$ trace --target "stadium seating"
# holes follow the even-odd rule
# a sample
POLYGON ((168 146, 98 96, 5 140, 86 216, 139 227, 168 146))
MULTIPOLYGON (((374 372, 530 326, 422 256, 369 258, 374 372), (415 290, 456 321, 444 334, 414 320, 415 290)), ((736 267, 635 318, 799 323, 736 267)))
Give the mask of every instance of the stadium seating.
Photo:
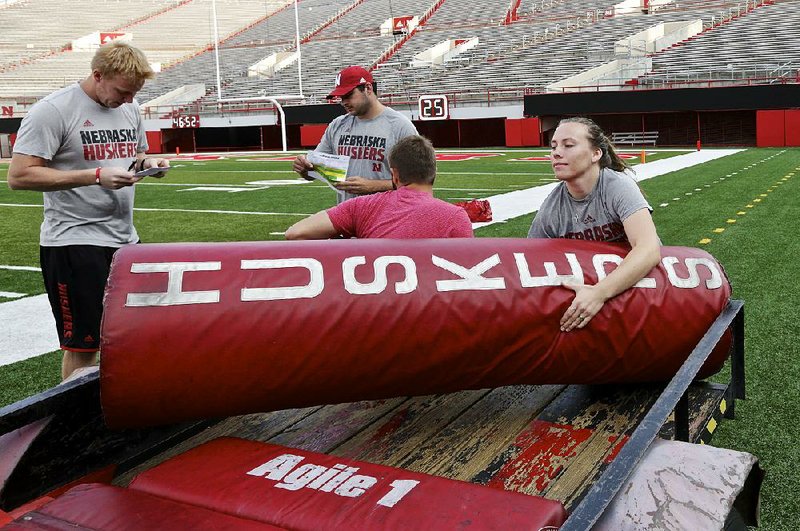
MULTIPOLYGON (((462 101, 469 100, 469 93, 482 102, 491 91, 495 100, 506 90, 519 101, 524 93, 540 92, 553 83, 615 59, 614 43, 659 23, 702 19, 705 32, 652 55, 653 71, 637 80, 619 79, 619 85, 659 85, 687 79, 730 80, 737 83, 755 78, 778 79, 797 76, 800 43, 792 35, 800 20, 800 0, 787 0, 760 4, 758 0, 730 3, 707 0, 677 0, 650 14, 613 15, 615 0, 522 0, 511 19, 508 0, 487 0, 479 10, 472 9, 475 0, 301 0, 298 5, 302 58, 302 91, 296 62, 269 77, 247 77, 247 68, 276 52, 295 48, 295 9, 291 1, 217 0, 219 35, 219 76, 225 98, 304 93, 307 102, 323 102, 337 72, 346 65, 359 64, 375 67, 381 93, 393 100, 413 101, 421 93, 456 93, 462 101), (410 67, 413 57, 444 40, 478 38, 476 47, 439 65, 410 67), (409 37, 380 34, 379 26, 391 17, 416 16, 425 21, 409 37)), ((57 9, 55 0, 14 3, 0 11, 0 98, 38 97, 86 75, 90 52, 60 51, 71 40, 101 27, 133 33, 133 42, 144 49, 151 61, 161 63, 164 71, 139 94, 139 101, 147 101, 184 85, 201 82, 207 84, 206 102, 214 103, 218 96, 210 1, 106 0, 91 4, 84 0, 69 3, 85 17, 43 17, 43 11, 57 9)))
MULTIPOLYGON (((32 59, 27 56, 8 56, 6 70, 0 72, 0 97, 41 96, 86 76, 92 52, 62 51, 71 41, 94 31, 118 31, 132 34, 134 44, 143 49, 151 62, 166 66, 206 49, 214 40, 210 0, 196 0, 189 2, 142 0, 130 2, 107 0, 98 4, 87 0, 79 0, 69 4, 78 17, 52 17, 52 13, 63 10, 64 3, 47 0, 43 2, 28 2, 11 5, 0 12, 0 35, 22 46, 45 47, 39 39, 49 39, 52 44, 45 55, 32 59), (64 30, 49 37, 47 24, 57 24, 64 30), (85 13, 94 14, 75 29, 74 19, 83 17, 85 13), (49 4, 49 8, 44 12, 39 4, 49 4)), ((275 10, 286 4, 256 0, 218 0, 217 5, 218 33, 222 39, 266 16, 265 8, 275 10)))
POLYGON ((659 85, 691 80, 706 80, 735 82, 750 78, 778 78, 789 73, 795 81, 800 68, 800 40, 788 37, 796 30, 800 12, 800 2, 785 2, 757 8, 746 14, 738 9, 726 13, 732 18, 718 27, 699 36, 690 45, 676 46, 653 57, 653 72, 639 80, 640 84, 659 85))
MULTIPOLYGON (((38 0, 34 2, 17 2, 0 9, 0 72, 13 66, 59 52, 71 41, 94 31, 115 31, 136 20, 152 15, 176 5, 179 1, 129 0, 73 0, 69 2, 69 12, 64 13, 65 3, 58 0, 38 0)), ((46 68, 36 68, 37 71, 45 72, 46 68)))

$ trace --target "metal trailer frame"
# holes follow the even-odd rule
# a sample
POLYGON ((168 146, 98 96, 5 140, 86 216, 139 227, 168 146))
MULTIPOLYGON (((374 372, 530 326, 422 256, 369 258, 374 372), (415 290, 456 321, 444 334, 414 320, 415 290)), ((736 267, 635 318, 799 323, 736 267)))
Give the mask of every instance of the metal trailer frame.
MULTIPOLYGON (((111 431, 104 426, 100 405, 99 374, 93 373, 0 409, 0 441, 10 432, 24 428, 33 432, 35 436, 50 422, 62 436, 47 447, 53 455, 36 455, 35 464, 22 471, 15 470, 3 480, 4 466, 0 460, 0 509, 9 510, 105 467, 116 465, 117 476, 130 470, 156 455, 216 424, 223 419, 212 419, 146 429, 111 431)), ((674 410, 674 432, 676 440, 689 441, 689 388, 703 364, 728 329, 732 328, 731 376, 727 384, 704 383, 720 398, 718 413, 727 418, 733 418, 735 399, 745 399, 744 336, 744 302, 739 300, 731 300, 705 334, 636 428, 619 453, 587 491, 573 509, 562 530, 589 530, 598 520, 631 474, 674 410)), ((702 429, 692 442, 706 442, 712 433, 702 429)))

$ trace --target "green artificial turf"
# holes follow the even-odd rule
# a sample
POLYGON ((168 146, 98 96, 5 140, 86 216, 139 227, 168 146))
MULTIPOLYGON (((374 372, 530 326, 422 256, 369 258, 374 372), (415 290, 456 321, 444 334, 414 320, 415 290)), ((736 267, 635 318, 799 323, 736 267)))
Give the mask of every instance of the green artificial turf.
MULTIPOLYGON (((800 458, 798 439, 800 418, 800 328, 798 324, 797 245, 795 237, 800 216, 800 149, 751 149, 640 183, 654 210, 654 219, 663 244, 705 248, 722 263, 731 281, 734 297, 745 300, 747 399, 736 404, 736 419, 722 422, 713 439, 715 445, 757 454, 768 474, 763 488, 762 529, 793 531, 800 521, 800 505, 796 501, 800 480, 795 470, 800 458)), ((320 184, 266 186, 263 181, 295 180, 289 162, 254 161, 237 155, 221 161, 174 161, 175 167, 163 181, 147 177, 137 188, 135 223, 144 242, 199 241, 231 241, 280 239, 288 226, 305 216, 334 204, 333 192, 320 184), (226 187, 246 188, 242 191, 197 190, 201 187, 226 187)), ((449 201, 481 198, 553 182, 547 162, 516 162, 507 159, 546 155, 545 150, 504 150, 503 155, 461 162, 440 162, 436 196, 449 201)), ((0 265, 38 266, 38 229, 42 216, 40 207, 0 206, 0 265)), ((59 377, 59 357, 52 353, 0 368, 0 404, 8 404, 54 385, 59 377)), ((0 292, 43 293, 39 272, 0 270, 0 292)), ((524 237, 534 216, 530 214, 476 230, 478 237, 524 237)), ((10 191, 0 182, 0 205, 41 204, 41 193, 10 191)), ((648 160, 681 154, 677 152, 661 152, 648 160)), ((5 179, 6 166, 0 164, 0 181, 5 179)))

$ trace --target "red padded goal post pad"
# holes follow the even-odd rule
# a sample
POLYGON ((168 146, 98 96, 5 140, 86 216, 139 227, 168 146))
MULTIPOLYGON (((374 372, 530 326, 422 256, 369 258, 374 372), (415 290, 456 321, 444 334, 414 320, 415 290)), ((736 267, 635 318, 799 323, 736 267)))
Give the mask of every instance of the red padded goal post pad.
POLYGON ((232 438, 221 438, 208 442, 136 476, 129 488, 184 503, 296 530, 320 531, 324 530, 427 529, 539 529, 546 526, 561 526, 567 514, 560 502, 405 470, 281 446, 232 438))
MULTIPOLYGON (((409 395, 422 395, 516 384, 607 383, 662 381, 672 377, 728 301, 731 289, 720 265, 706 252, 692 248, 662 247, 662 262, 634 287, 608 301, 585 329, 562 333, 558 321, 575 296, 562 282, 594 284, 620 263, 628 249, 619 245, 569 240, 498 239, 494 238, 427 240, 357 240, 207 244, 147 244, 126 246, 116 253, 107 286, 101 335, 101 397, 107 422, 114 427, 149 425, 190 419, 409 395)), ((728 351, 724 344, 707 364, 703 375, 718 369, 728 351)))

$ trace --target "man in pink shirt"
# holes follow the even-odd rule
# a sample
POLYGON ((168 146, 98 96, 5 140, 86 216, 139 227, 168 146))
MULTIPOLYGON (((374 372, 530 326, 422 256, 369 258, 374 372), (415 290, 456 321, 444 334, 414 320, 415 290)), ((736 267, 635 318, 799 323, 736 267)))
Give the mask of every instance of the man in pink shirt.
POLYGON ((392 176, 393 190, 380 193, 356 197, 325 211, 321 211, 291 226, 286 233, 287 240, 325 239, 337 236, 363 238, 390 238, 401 239, 424 238, 474 237, 471 224, 465 211, 461 208, 433 197, 433 185, 436 173, 435 151, 429 140, 418 135, 402 138, 389 152, 389 164, 392 176))

